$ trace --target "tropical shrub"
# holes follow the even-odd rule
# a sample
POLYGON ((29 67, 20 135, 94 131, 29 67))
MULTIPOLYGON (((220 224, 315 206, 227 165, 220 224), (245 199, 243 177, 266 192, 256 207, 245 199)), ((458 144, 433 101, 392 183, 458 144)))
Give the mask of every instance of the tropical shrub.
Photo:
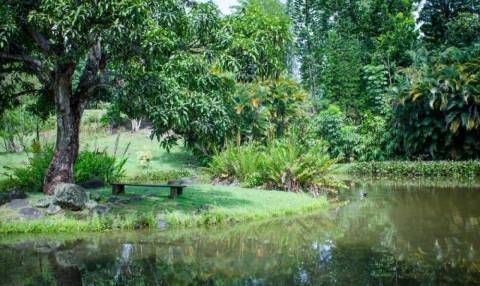
POLYGON ((288 138, 288 139, 273 141, 268 144, 264 152, 264 158, 262 170, 262 174, 263 182, 268 186, 291 192, 307 191, 315 195, 323 191, 333 192, 340 185, 328 176, 333 166, 337 161, 336 159, 331 159, 324 144, 320 143, 310 147, 300 144, 294 139, 288 138))
POLYGON ((365 162, 352 164, 348 169, 350 173, 363 175, 378 176, 393 176, 422 177, 448 177, 452 176, 457 177, 476 177, 480 176, 480 161, 385 161, 383 162, 365 162))
POLYGON ((396 87, 399 102, 395 109, 391 128, 397 145, 395 151, 409 158, 450 159, 461 159, 480 158, 480 44, 465 49, 449 48, 437 54, 428 54, 422 58, 417 67, 405 71, 403 84, 396 87))
POLYGON ((263 155, 261 151, 262 147, 254 143, 247 143, 243 145, 228 142, 222 152, 219 152, 213 156, 211 161, 208 166, 207 171, 217 179, 227 181, 237 180, 241 182, 246 182, 246 186, 256 186, 262 184, 258 179, 262 167, 263 155))
POLYGON ((295 80, 282 78, 275 80, 267 80, 249 83, 237 84, 234 97, 236 117, 236 123, 243 140, 265 140, 269 138, 275 138, 282 137, 288 130, 294 120, 304 112, 302 108, 306 98, 306 93, 295 80))
MULTIPOLYGON (((118 159, 113 156, 108 155, 105 151, 81 151, 75 164, 74 173, 76 183, 82 183, 92 179, 100 179, 106 182, 113 182, 125 176, 124 166, 126 162, 126 158, 122 159, 118 159)), ((45 149, 31 155, 25 167, 8 168, 11 172, 9 175, 9 185, 22 188, 24 191, 33 192, 42 191, 45 175, 53 156, 53 147, 48 145, 45 149)))
POLYGON ((216 154, 213 158, 207 169, 214 179, 230 183, 236 180, 249 187, 260 186, 267 188, 273 188, 291 192, 305 191, 317 195, 321 192, 326 191, 331 192, 341 185, 328 176, 336 159, 330 159, 324 143, 315 144, 311 147, 301 144, 296 139, 286 139, 269 141, 266 146, 250 143, 243 145, 229 143, 223 151, 216 154))

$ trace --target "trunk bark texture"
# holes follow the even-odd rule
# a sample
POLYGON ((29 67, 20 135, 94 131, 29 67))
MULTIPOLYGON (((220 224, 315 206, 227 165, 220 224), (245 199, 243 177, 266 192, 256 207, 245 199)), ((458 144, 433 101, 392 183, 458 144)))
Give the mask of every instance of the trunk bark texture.
POLYGON ((55 104, 57 120, 57 134, 53 158, 51 162, 44 180, 43 192, 48 195, 52 195, 56 184, 61 183, 74 183, 74 164, 78 155, 79 149, 79 142, 80 122, 84 107, 81 98, 73 95, 72 88, 72 78, 75 68, 75 64, 66 64, 57 69, 55 73, 54 90, 55 104))

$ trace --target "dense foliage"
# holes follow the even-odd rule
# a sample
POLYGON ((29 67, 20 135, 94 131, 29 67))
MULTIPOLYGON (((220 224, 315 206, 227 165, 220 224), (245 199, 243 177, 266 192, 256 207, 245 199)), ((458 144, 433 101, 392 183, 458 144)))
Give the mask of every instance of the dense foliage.
POLYGON ((480 176, 480 161, 460 161, 456 162, 448 161, 437 161, 433 162, 421 161, 386 161, 382 162, 365 162, 355 163, 349 166, 349 172, 355 174, 376 176, 381 177, 385 176, 400 177, 472 177, 472 178, 480 176))
POLYGON ((220 182, 231 182, 236 180, 250 187, 260 186, 294 192, 306 191, 316 196, 323 192, 334 192, 340 184, 328 177, 336 160, 330 158, 323 144, 315 144, 311 146, 304 145, 292 138, 270 141, 265 146, 254 143, 250 143, 242 145, 229 143, 223 151, 213 156, 212 160, 207 169, 214 178, 220 182))
MULTIPOLYGON (((100 180, 104 182, 114 182, 125 176, 124 166, 127 159, 120 159, 114 156, 107 154, 107 152, 98 150, 90 151, 85 150, 80 152, 75 165, 75 179, 77 183, 83 183, 92 180, 100 180)), ((37 150, 33 153, 24 167, 15 167, 9 168, 12 174, 8 174, 9 177, 8 182, 3 182, 2 185, 9 188, 18 187, 25 191, 32 192, 37 192, 42 191, 44 181, 44 177, 53 156, 53 147, 47 147, 42 150, 37 150)))

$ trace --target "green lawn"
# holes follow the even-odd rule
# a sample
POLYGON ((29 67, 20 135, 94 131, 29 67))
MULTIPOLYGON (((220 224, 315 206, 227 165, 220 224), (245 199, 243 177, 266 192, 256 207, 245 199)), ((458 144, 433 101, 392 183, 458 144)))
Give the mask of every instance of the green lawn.
MULTIPOLYGON (((128 159, 125 168, 127 177, 138 175, 144 172, 179 169, 186 168, 188 169, 196 166, 195 158, 186 149, 181 146, 176 146, 172 148, 170 153, 161 147, 156 139, 151 140, 148 133, 143 130, 135 133, 125 131, 114 134, 107 132, 90 133, 85 132, 80 135, 81 149, 96 150, 106 150, 111 154, 116 153, 117 156, 125 155, 128 159), (138 158, 138 154, 145 151, 150 152, 153 157, 148 167, 141 166, 138 158), (118 145, 116 144, 118 139, 118 145)), ((4 152, 0 154, 0 179, 4 178, 8 170, 4 167, 19 167, 25 164, 28 158, 27 152, 15 153, 8 153, 4 152)), ((54 137, 49 136, 50 140, 54 137)))
MULTIPOLYGON (((291 215, 326 209, 328 205, 326 198, 313 198, 305 194, 298 194, 274 191, 255 190, 236 187, 215 186, 209 185, 199 185, 186 188, 183 195, 174 200, 168 198, 169 190, 165 189, 138 187, 126 188, 126 194, 119 197, 126 198, 133 195, 144 195, 144 200, 122 204, 114 205, 112 211, 104 217, 90 217, 87 210, 80 212, 68 212, 62 215, 58 215, 37 220, 19 220, 14 211, 5 206, 0 207, 0 233, 34 233, 127 230, 139 227, 156 228, 160 221, 166 222, 170 227, 212 225, 243 222, 291 215)), ((101 194, 103 204, 111 195, 111 188, 103 188, 93 191, 101 194)), ((31 205, 43 195, 35 193, 30 199, 31 205)))

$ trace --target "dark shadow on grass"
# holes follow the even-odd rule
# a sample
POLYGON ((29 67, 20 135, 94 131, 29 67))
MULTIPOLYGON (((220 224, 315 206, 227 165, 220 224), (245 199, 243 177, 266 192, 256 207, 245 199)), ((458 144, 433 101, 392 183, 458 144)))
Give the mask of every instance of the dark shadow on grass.
POLYGON ((194 156, 188 152, 186 151, 181 151, 179 152, 166 152, 160 155, 153 158, 153 161, 159 161, 163 163, 172 165, 173 166, 181 168, 183 167, 187 167, 198 166, 198 162, 194 156))
MULTIPOLYGON (((226 208, 231 208, 250 205, 252 202, 248 200, 236 198, 230 192, 218 190, 208 191, 194 187, 187 187, 184 191, 182 195, 173 200, 169 196, 169 188, 141 187, 125 187, 126 194, 120 196, 125 198, 136 195, 144 195, 146 199, 136 202, 132 202, 128 204, 129 208, 138 208, 144 211, 150 208, 153 211, 163 211, 161 210, 176 211, 174 210, 189 212, 195 211, 199 208, 206 205, 219 206, 226 208)), ((104 192, 104 195, 110 196, 111 195, 104 192)))

